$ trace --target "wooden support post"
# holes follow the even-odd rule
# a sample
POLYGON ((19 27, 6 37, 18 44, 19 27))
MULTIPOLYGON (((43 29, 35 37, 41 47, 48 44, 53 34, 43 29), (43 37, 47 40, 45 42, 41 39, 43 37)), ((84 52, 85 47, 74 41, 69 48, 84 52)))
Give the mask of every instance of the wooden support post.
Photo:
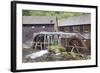
POLYGON ((45 46, 45 33, 44 36, 44 43, 43 41, 44 44, 44 48, 45 46))
POLYGON ((55 31, 59 31, 58 28, 58 18, 56 16, 56 22, 55 27, 55 31))

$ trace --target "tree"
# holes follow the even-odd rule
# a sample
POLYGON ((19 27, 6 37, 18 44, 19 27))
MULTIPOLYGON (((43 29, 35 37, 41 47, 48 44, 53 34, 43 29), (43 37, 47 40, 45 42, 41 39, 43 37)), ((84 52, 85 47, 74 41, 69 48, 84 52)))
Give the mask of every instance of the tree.
POLYGON ((58 19, 65 18, 73 16, 76 16, 81 15, 86 13, 78 12, 65 12, 61 11, 63 12, 59 11, 48 11, 34 10, 23 10, 23 16, 56 16, 58 19))

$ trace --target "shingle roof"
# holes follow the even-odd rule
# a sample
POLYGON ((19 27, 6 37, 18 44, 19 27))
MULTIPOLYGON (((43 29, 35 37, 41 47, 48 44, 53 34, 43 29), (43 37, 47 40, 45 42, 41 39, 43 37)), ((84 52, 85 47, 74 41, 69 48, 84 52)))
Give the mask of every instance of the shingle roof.
POLYGON ((23 24, 51 24, 52 23, 53 24, 54 23, 55 25, 56 21, 56 17, 52 16, 23 16, 22 21, 23 24))
POLYGON ((75 16, 64 19, 59 20, 58 25, 59 26, 65 26, 76 25, 87 24, 91 24, 91 14, 86 14, 79 16, 75 16))

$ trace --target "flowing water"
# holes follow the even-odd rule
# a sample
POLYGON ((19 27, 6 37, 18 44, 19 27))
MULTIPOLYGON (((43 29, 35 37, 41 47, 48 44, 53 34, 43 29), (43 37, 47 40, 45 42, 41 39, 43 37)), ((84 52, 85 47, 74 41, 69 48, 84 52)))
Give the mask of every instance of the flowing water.
POLYGON ((30 54, 25 56, 25 58, 28 58, 35 59, 44 55, 50 52, 47 51, 49 50, 41 50, 34 53, 32 53, 30 54))

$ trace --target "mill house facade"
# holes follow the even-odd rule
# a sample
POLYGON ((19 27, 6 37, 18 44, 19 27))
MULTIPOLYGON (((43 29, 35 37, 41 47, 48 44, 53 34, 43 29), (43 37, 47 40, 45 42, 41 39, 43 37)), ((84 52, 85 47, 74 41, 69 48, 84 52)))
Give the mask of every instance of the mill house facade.
MULTIPOLYGON (((91 44, 90 46, 90 41, 91 25, 91 18, 90 16, 92 15, 88 14, 82 14, 84 15, 69 17, 69 18, 57 20, 58 19, 54 16, 23 16, 23 22, 22 27, 23 25, 22 32, 23 37, 22 35, 23 43, 24 43, 29 40, 31 40, 34 38, 32 37, 36 35, 34 34, 40 32, 44 33, 42 32, 48 32, 45 34, 49 35, 48 34, 52 35, 57 34, 59 36, 61 32, 61 35, 63 31, 64 33, 62 34, 71 33, 79 33, 83 35, 81 36, 83 36, 87 39, 86 42, 88 48, 90 48, 91 44), (54 32, 58 31, 57 32, 57 33, 54 32)), ((65 44, 66 41, 64 40, 60 42, 63 44, 61 45, 65 44)), ((55 37, 58 38, 59 40, 59 37, 55 37)), ((45 38, 47 38, 46 36, 45 38)))

